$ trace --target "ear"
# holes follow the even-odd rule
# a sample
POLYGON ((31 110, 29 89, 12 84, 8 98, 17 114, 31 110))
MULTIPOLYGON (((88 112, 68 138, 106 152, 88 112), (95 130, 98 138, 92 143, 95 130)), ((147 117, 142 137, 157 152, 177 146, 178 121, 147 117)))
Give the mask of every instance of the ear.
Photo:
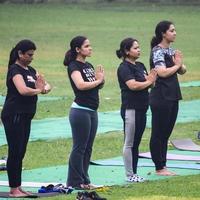
POLYGON ((76 47, 76 52, 79 53, 80 52, 80 48, 76 47))
POLYGON ((23 55, 24 54, 20 51, 22 50, 19 50, 18 53, 19 58, 21 58, 23 55))
POLYGON ((126 57, 127 56, 129 55, 129 51, 125 50, 126 57))
POLYGON ((162 31, 162 38, 164 38, 166 34, 167 33, 163 33, 162 31))

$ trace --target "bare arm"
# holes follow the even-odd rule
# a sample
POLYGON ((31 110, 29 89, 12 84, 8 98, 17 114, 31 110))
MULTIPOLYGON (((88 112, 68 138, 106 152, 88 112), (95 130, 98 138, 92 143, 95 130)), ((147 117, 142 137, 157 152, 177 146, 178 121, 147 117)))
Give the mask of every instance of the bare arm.
POLYGON ((126 84, 130 90, 136 90, 137 91, 142 90, 148 87, 152 84, 149 80, 147 80, 143 82, 136 81, 135 79, 131 79, 131 80, 126 81, 126 84))
POLYGON ((180 51, 176 50, 174 58, 174 61, 175 65, 169 68, 166 68, 166 66, 160 66, 155 68, 156 72, 157 70, 158 76, 165 78, 170 76, 174 74, 182 67, 183 63, 182 64, 183 59, 182 55, 180 51))
POLYGON ((23 75, 18 74, 14 76, 13 79, 12 79, 15 86, 20 94, 24 96, 33 96, 38 94, 42 92, 42 88, 41 86, 36 89, 31 88, 26 86, 26 85, 22 76, 23 75))
POLYGON ((146 88, 147 88, 153 84, 154 84, 155 81, 157 76, 157 72, 155 70, 151 70, 150 74, 147 76, 146 77, 146 81, 142 82, 137 81, 134 79, 133 79, 126 81, 126 85, 127 85, 129 89, 137 91, 142 90, 146 88))
POLYGON ((87 90, 92 89, 98 86, 101 82, 100 80, 96 80, 92 82, 88 82, 84 81, 80 72, 78 71, 74 71, 73 73, 72 71, 71 77, 76 86, 79 90, 87 90))
POLYGON ((76 86, 79 90, 87 90, 92 89, 96 87, 101 84, 104 80, 104 71, 102 66, 100 64, 95 72, 95 76, 96 80, 91 82, 84 81, 80 72, 78 71, 76 71, 72 72, 71 77, 76 86))

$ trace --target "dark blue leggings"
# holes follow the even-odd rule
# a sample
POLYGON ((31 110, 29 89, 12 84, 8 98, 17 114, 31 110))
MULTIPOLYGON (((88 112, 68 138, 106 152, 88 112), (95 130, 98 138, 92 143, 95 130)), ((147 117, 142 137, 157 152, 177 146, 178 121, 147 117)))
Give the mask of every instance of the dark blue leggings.
POLYGON ((91 111, 83 109, 73 108, 71 108, 69 118, 72 131, 73 145, 71 153, 69 160, 68 177, 67 182, 67 186, 78 187, 80 187, 80 184, 89 184, 90 182, 88 171, 91 156, 92 152, 92 148, 96 133, 98 124, 98 119, 97 112, 95 111, 91 111))

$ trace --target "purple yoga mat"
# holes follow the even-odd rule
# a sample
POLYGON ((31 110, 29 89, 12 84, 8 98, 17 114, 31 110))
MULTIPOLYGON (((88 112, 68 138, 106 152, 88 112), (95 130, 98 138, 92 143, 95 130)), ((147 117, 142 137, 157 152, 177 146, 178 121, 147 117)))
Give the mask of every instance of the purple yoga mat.
POLYGON ((194 143, 191 139, 187 138, 188 139, 180 139, 172 140, 171 142, 174 147, 180 150, 184 150, 195 151, 200 151, 200 146, 194 143))

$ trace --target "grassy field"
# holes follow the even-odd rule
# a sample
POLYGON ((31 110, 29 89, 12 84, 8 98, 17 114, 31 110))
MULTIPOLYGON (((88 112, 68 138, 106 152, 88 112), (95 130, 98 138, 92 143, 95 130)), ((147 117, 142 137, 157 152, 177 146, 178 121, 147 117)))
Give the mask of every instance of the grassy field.
MULTIPOLYGON (((200 62, 199 39, 200 26, 198 26, 200 15, 200 8, 196 6, 159 7, 150 5, 143 6, 111 4, 85 5, 71 5, 67 4, 63 5, 56 4, 38 5, 22 5, 0 4, 0 95, 6 95, 5 78, 9 53, 12 47, 20 40, 26 38, 32 39, 37 44, 37 49, 32 66, 45 75, 48 81, 53 85, 53 89, 49 96, 61 96, 66 98, 58 101, 41 102, 38 104, 37 119, 49 117, 67 116, 70 105, 73 100, 73 94, 66 74, 66 70, 62 64, 65 51, 68 49, 68 45, 71 38, 77 35, 85 35, 90 39, 93 49, 93 56, 88 60, 94 64, 94 66, 100 63, 105 66, 106 76, 106 84, 100 95, 101 104, 99 110, 101 111, 118 110, 120 105, 120 93, 116 77, 116 69, 120 62, 115 55, 115 50, 119 48, 119 43, 124 37, 131 36, 137 38, 140 42, 142 53, 140 61, 144 62, 148 69, 149 49, 150 40, 154 33, 155 26, 160 20, 167 19, 174 21, 177 31, 177 39, 173 46, 183 51, 185 64, 189 67, 187 75, 180 77, 180 81, 186 81, 199 80, 200 75, 199 66, 200 62)), ((186 177, 179 177, 168 180, 120 187, 116 186, 101 195, 111 199, 120 199, 132 200, 137 199, 152 200, 179 199, 183 200, 188 199, 199 199, 199 180, 200 176, 188 176, 186 185, 185 183, 186 177)), ((48 142, 39 141, 29 143, 24 165, 26 169, 50 166, 57 164, 65 164, 68 158, 71 146, 71 139, 48 142), (46 152, 45 157, 42 152, 46 152), (60 157, 51 155, 60 155, 60 157)), ((114 132, 98 136, 95 142, 93 154, 93 159, 107 158, 121 155, 123 139, 123 134, 118 132, 114 132), (108 151, 101 151, 106 147, 108 151), (109 140, 113 140, 111 145, 109 140)), ((199 122, 194 123, 178 124, 177 123, 172 138, 185 137, 189 137, 200 144, 196 137, 196 133, 200 128, 199 122)), ((200 93, 199 88, 186 88, 182 89, 184 100, 200 99, 200 93)), ((150 130, 146 129, 141 146, 141 151, 148 151, 148 145, 150 130)), ((7 145, 0 147, 0 155, 6 155, 7 145)), ((72 196, 67 199, 73 199, 76 197, 72 196)))

